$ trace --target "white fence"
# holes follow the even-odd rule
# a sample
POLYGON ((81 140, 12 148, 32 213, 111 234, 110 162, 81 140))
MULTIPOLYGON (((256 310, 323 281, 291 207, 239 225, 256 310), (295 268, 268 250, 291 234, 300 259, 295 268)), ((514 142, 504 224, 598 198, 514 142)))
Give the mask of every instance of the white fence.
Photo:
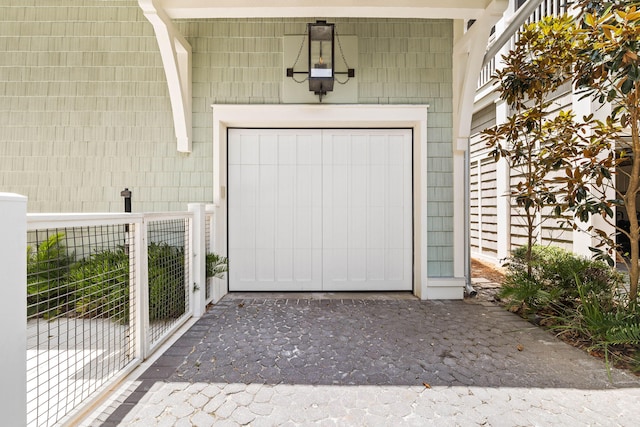
MULTIPOLYGON (((213 212, 198 204, 189 205, 189 212, 141 214, 30 214, 21 219, 26 235, 26 267, 18 265, 15 282, 22 286, 21 293, 26 300, 26 326, 16 328, 26 345, 26 403, 7 410, 18 413, 13 420, 20 420, 20 411, 26 412, 26 417, 12 425, 50 426, 71 421, 82 407, 92 402, 113 384, 122 379, 151 354, 192 316, 201 316, 207 304, 217 301, 227 290, 220 279, 206 279, 206 253, 214 248, 211 231, 215 223, 213 212)), ((15 247, 25 259, 24 233, 17 232, 15 247)), ((14 312, 14 317, 25 316, 23 308, 14 312)), ((0 200, 3 210, 7 203, 0 200)), ((2 227, 11 228, 6 222, 2 227)))

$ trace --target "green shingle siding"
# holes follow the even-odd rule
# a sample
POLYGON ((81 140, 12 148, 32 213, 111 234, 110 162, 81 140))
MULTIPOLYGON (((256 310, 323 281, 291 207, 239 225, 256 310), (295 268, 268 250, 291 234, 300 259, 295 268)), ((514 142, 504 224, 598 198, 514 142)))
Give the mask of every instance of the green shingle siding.
MULTIPOLYGON (((122 211, 121 189, 132 188, 134 211, 183 210, 187 201, 211 202, 213 180, 211 103, 279 103, 283 76, 282 36, 302 33, 309 19, 259 19, 176 21, 176 25, 193 47, 193 151, 188 156, 177 152, 166 79, 152 26, 146 21, 136 1, 0 0, 0 190, 28 195, 30 211, 122 211)), ((451 20, 336 19, 338 34, 358 36, 358 102, 365 104, 429 104, 428 127, 428 257, 431 276, 450 276, 452 272, 452 96, 451 62, 453 31, 451 20)))

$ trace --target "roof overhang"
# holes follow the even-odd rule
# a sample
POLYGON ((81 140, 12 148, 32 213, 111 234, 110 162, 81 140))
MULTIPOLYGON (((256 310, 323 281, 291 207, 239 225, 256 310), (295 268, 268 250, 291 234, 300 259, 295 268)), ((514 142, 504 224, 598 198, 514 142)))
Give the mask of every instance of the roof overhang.
POLYGON ((167 78, 179 152, 190 152, 192 143, 191 104, 191 46, 173 24, 174 19, 273 18, 339 18, 376 18, 451 19, 459 22, 472 19, 476 21, 469 31, 455 41, 454 52, 454 86, 459 93, 454 95, 454 118, 457 138, 463 138, 468 132, 465 120, 472 110, 475 87, 491 26, 501 17, 508 4, 508 0, 396 0, 392 3, 387 0, 327 0, 319 6, 316 0, 219 0, 138 0, 141 9, 154 28, 167 78))
POLYGON ((459 19, 478 19, 494 0, 396 0, 392 2, 385 0, 326 0, 320 3, 316 0, 164 0, 154 0, 156 6, 163 9, 171 19, 236 18, 257 18, 280 17, 288 18, 307 17, 318 17, 385 18, 459 19))

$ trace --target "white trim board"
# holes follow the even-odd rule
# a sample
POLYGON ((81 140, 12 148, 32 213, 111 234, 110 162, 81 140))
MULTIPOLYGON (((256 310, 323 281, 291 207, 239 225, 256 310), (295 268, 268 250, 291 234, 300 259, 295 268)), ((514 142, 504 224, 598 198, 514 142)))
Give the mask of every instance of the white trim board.
POLYGON ((212 105, 213 113, 213 187, 214 191, 213 198, 216 208, 216 252, 226 255, 227 241, 226 197, 227 157, 227 129, 231 127, 266 128, 412 128, 414 137, 413 152, 413 178, 414 256, 414 294, 422 299, 433 298, 462 298, 464 282, 456 281, 447 283, 447 292, 442 292, 441 280, 433 284, 441 290, 437 292, 430 292, 427 276, 427 129, 428 105, 278 105, 212 105))

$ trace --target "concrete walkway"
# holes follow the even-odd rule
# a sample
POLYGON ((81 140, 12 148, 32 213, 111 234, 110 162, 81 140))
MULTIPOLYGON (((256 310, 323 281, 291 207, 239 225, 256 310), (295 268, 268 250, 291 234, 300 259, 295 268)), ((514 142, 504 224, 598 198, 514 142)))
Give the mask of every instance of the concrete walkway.
POLYGON ((271 426, 291 425, 354 426, 403 425, 578 426, 582 425, 637 426, 640 397, 640 378, 614 369, 609 380, 604 363, 568 345, 497 306, 483 301, 419 301, 408 295, 378 294, 374 299, 356 295, 290 295, 281 299, 268 294, 230 294, 205 314, 90 425, 116 426, 215 426, 234 425, 271 426))

